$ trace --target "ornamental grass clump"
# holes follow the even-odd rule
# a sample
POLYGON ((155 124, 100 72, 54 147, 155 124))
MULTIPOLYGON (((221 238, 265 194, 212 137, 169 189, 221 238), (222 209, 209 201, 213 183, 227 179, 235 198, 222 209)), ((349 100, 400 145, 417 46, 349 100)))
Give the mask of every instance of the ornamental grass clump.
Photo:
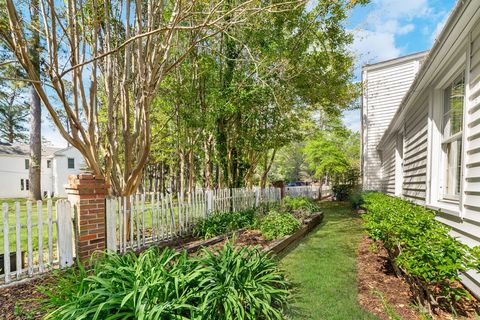
POLYGON ((115 253, 108 253, 88 271, 83 268, 65 273, 58 273, 57 283, 42 289, 46 296, 46 307, 51 310, 46 319, 243 319, 281 319, 289 295, 288 284, 274 260, 254 249, 235 249, 232 244, 228 243, 215 252, 203 251, 195 257, 190 257, 185 253, 178 253, 170 249, 161 250, 154 248, 149 249, 137 256, 131 252, 121 256, 115 253))
POLYGON ((367 232, 372 239, 382 243, 396 272, 407 280, 420 305, 427 308, 430 312, 439 306, 452 310, 458 301, 469 296, 468 292, 462 287, 458 285, 462 273, 475 266, 476 260, 475 256, 469 248, 450 235, 447 227, 435 219, 436 214, 432 210, 392 197, 379 193, 366 193, 365 198, 365 207, 368 211, 364 216, 367 232))

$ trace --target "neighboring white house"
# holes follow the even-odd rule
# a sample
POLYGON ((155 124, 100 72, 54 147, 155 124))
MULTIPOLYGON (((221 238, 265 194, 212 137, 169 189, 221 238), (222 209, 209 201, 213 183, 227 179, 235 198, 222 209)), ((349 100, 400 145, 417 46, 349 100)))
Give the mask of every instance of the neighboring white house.
MULTIPOLYGON (((376 108, 375 113, 383 113, 381 105, 372 103, 371 91, 380 91, 384 101, 398 101, 397 91, 389 89, 369 88, 372 84, 369 80, 369 67, 366 67, 367 78, 363 110, 364 115, 363 128, 363 177, 366 189, 374 189, 398 196, 439 211, 438 219, 452 228, 451 234, 466 244, 472 246, 480 245, 480 1, 465 0, 458 2, 433 46, 423 62, 409 90, 405 93, 393 114, 390 106, 385 106, 385 112, 392 119, 385 130, 383 120, 375 119, 370 113, 372 107, 376 108), (380 158, 380 168, 375 160, 380 158), (373 169, 368 166, 371 160, 373 169)), ((480 275, 472 270, 464 275, 463 279, 466 286, 480 296, 480 275)), ((400 77, 394 61, 402 62, 406 58, 401 58, 383 64, 382 73, 393 82, 400 77)), ((376 65, 382 67, 382 63, 376 65)))
POLYGON ((412 83, 420 67, 422 61, 426 58, 427 52, 423 52, 407 56, 374 64, 364 66, 362 72, 362 80, 364 91, 362 103, 362 161, 363 183, 365 190, 377 190, 381 188, 382 181, 381 174, 381 161, 380 156, 377 151, 377 146, 380 140, 392 119, 402 100, 412 83))
MULTIPOLYGON (((78 150, 73 147, 62 148, 42 147, 41 173, 41 181, 42 195, 47 196, 66 197, 64 186, 67 182, 68 175, 79 173, 84 168, 85 164, 84 158, 78 150)), ((29 181, 29 146, 20 144, 11 145, 9 144, 0 144, 0 198, 28 197, 30 185, 29 181)))

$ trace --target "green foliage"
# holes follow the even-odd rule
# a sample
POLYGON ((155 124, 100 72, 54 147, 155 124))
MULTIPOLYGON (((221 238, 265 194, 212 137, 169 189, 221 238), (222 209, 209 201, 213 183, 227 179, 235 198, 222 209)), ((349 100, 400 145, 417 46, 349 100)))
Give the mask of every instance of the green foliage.
POLYGON ((315 137, 307 141, 304 149, 305 159, 308 164, 310 169, 314 171, 314 176, 319 179, 328 176, 334 184, 356 184, 359 173, 360 138, 358 132, 353 132, 345 128, 343 124, 335 123, 327 126, 321 131, 316 134, 315 137))
POLYGON ((421 303, 425 306, 431 306, 443 301, 451 309, 455 302, 469 294, 462 288, 455 286, 455 282, 460 281, 460 274, 473 267, 476 260, 471 253, 469 248, 448 234, 449 229, 435 219, 435 212, 420 206, 395 198, 378 193, 366 193, 365 198, 365 206, 368 211, 364 216, 366 227, 369 235, 372 239, 381 241, 389 254, 391 260, 405 275, 421 303), (436 298, 432 301, 432 296, 436 298))
POLYGON ((320 209, 316 202, 313 200, 309 198, 305 197, 288 197, 288 196, 283 199, 283 205, 286 210, 289 211, 299 212, 301 214, 305 214, 309 215, 310 214, 317 213, 320 209))
POLYGON ((344 184, 337 184, 332 187, 332 192, 335 198, 335 200, 340 201, 344 201, 348 199, 352 192, 353 187, 352 185, 344 184))
POLYGON ((276 263, 265 254, 261 253, 256 249, 249 249, 245 247, 237 250, 227 243, 222 249, 212 252, 205 249, 200 260, 202 276, 199 289, 201 297, 201 319, 282 319, 282 311, 286 305, 288 294, 288 284, 279 270, 276 263))
POLYGON ((263 217, 259 223, 259 228, 262 234, 267 240, 271 240, 280 238, 294 233, 300 226, 300 222, 290 213, 274 211, 270 211, 265 217, 263 217))
POLYGON ((111 252, 96 263, 88 275, 72 272, 69 277, 57 276, 57 285, 48 288, 46 304, 52 310, 46 319, 276 319, 280 319, 289 295, 287 282, 275 262, 255 249, 235 249, 228 242, 224 247, 214 252, 203 251, 199 256, 191 258, 185 253, 178 253, 170 249, 160 251, 154 247, 137 256, 131 252, 121 256, 111 252), (64 286, 59 290, 59 284, 64 286))
POLYGON ((199 237, 209 238, 250 226, 254 223, 255 215, 255 210, 253 209, 243 211, 226 213, 217 212, 210 215, 207 218, 200 221, 194 226, 193 233, 194 236, 199 237))
POLYGON ((365 202, 363 196, 361 192, 355 192, 357 193, 353 193, 349 198, 351 204, 354 209, 359 209, 364 203, 365 202))

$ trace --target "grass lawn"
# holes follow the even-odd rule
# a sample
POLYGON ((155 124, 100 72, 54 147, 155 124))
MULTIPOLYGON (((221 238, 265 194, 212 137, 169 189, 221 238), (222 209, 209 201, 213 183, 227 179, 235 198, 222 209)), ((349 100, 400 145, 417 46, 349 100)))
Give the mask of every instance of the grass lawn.
POLYGON ((328 201, 322 203, 322 210, 326 216, 320 226, 282 257, 281 264, 286 271, 290 280, 294 285, 295 296, 290 315, 292 319, 377 319, 377 318, 361 308, 357 301, 356 255, 359 242, 362 236, 362 223, 360 219, 352 214, 348 204, 328 201))
MULTIPOLYGON (((8 199, 0 199, 0 253, 4 253, 4 237, 3 204, 7 202, 9 213, 9 244, 10 252, 14 252, 16 249, 16 233, 15 229, 16 225, 15 202, 19 202, 20 206, 21 244, 22 250, 27 251, 27 204, 26 206, 27 199, 23 198, 10 198, 8 199)), ((32 246, 35 251, 38 247, 38 215, 36 202, 32 200, 32 246)), ((47 200, 43 200, 42 211, 43 233, 42 231, 43 246, 45 250, 48 248, 48 219, 47 200)), ((55 204, 58 198, 52 198, 52 219, 56 221, 56 215, 55 204)), ((53 244, 56 248, 56 226, 53 224, 52 231, 53 244)))

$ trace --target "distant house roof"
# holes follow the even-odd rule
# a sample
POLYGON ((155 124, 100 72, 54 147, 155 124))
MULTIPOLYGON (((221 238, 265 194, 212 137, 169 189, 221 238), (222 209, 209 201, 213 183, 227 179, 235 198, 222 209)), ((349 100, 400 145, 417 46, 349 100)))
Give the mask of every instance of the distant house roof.
MULTIPOLYGON (((4 155, 25 156, 29 156, 29 149, 30 151, 29 145, 25 144, 16 144, 0 143, 0 155, 4 155)), ((64 150, 67 148, 47 147, 42 146, 42 156, 46 156, 46 157, 55 155, 58 151, 64 150)))

